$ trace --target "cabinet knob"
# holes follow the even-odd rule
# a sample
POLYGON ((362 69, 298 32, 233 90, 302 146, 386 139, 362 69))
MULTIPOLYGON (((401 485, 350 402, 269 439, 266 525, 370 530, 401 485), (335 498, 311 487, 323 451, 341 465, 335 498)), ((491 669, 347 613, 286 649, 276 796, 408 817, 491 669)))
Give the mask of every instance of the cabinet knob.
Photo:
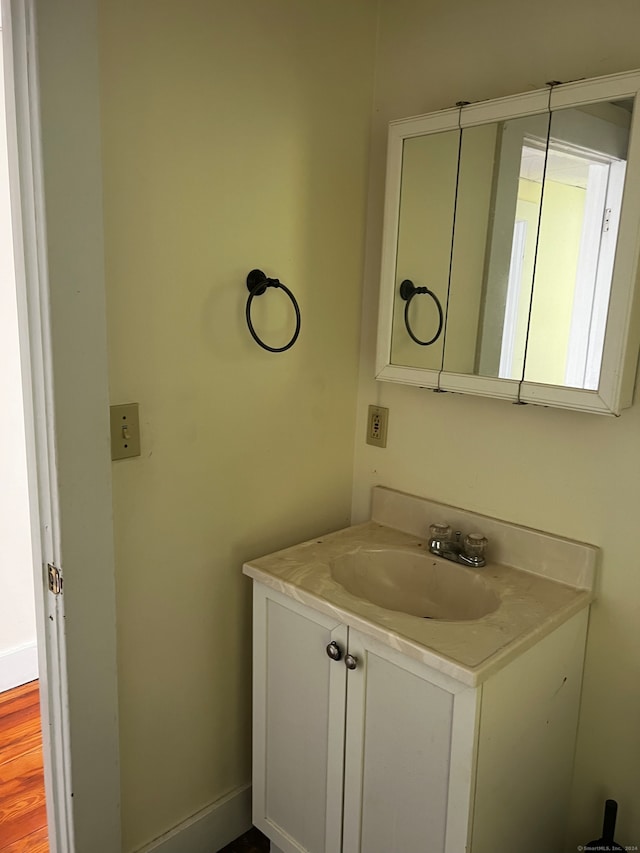
POLYGON ((358 659, 354 656, 350 654, 346 654, 344 662, 346 667, 350 670, 356 670, 358 663, 358 659))
POLYGON ((327 645, 326 650, 327 655, 333 660, 338 662, 342 657, 342 651, 336 641, 332 641, 327 645))

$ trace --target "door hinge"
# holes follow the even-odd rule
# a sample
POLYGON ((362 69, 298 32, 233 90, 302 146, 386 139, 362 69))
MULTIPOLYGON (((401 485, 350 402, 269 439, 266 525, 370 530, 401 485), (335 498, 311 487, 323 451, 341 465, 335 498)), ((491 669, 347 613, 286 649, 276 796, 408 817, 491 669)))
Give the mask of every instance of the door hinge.
POLYGON ((62 593, 63 579, 58 568, 48 563, 48 585, 49 589, 54 595, 58 595, 62 593))

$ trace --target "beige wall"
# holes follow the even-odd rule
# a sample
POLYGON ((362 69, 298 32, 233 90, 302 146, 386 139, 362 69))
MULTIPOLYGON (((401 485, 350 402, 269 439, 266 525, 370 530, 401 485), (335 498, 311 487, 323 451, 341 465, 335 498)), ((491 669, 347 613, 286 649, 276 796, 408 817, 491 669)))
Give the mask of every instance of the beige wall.
MULTIPOLYGON (((302 4, 289 0, 238 4, 102 1, 100 26, 111 401, 141 404, 143 455, 113 466, 117 561, 124 850, 131 850, 248 779, 249 586, 239 576, 241 560, 348 522, 362 243, 375 8, 364 0, 302 4), (303 313, 302 335, 292 352, 276 356, 257 349, 244 326, 244 276, 252 266, 261 266, 296 290, 303 313)), ((640 836, 637 778, 640 652, 630 629, 639 621, 640 581, 628 542, 640 496, 640 406, 616 420, 377 384, 373 377, 386 131, 387 120, 542 86, 547 79, 570 79, 638 67, 640 10, 628 0, 516 6, 506 0, 428 4, 422 0, 382 0, 364 284, 363 337, 355 442, 354 521, 368 516, 370 486, 378 482, 602 546, 601 589, 592 616, 579 744, 570 848, 597 831, 604 796, 620 801, 619 840, 632 845, 640 836), (378 402, 391 408, 389 447, 382 451, 363 444, 366 403, 378 402)), ((277 309, 259 308, 275 331, 277 309)))
POLYGON ((640 803, 638 799, 638 762, 640 754, 640 645, 636 636, 640 612, 640 574, 633 544, 640 500, 640 406, 636 405, 618 419, 456 396, 373 381, 386 125, 389 120, 450 106, 459 100, 477 100, 535 89, 551 79, 568 80, 640 67, 640 6, 628 0, 519 3, 501 0, 426 3, 422 0, 383 0, 379 36, 365 280, 362 363, 356 431, 354 522, 368 516, 371 484, 379 483, 601 546, 602 552, 599 591, 591 619, 568 850, 599 834, 602 802, 609 795, 620 801, 617 839, 623 844, 638 844, 640 837, 640 803), (366 404, 377 403, 390 407, 388 446, 384 451, 364 444, 366 404))
MULTIPOLYGON (((242 561, 349 523, 366 193, 376 9, 365 0, 300 3, 295 0, 247 0, 241 3, 103 0, 100 21, 106 259, 111 403, 140 402, 142 456, 113 464, 124 850, 130 851, 250 779, 250 582, 241 576, 242 561), (246 274, 256 266, 279 278, 296 293, 303 315, 299 342, 288 353, 272 354, 257 348, 245 326, 246 274)), ((285 334, 275 306, 284 294, 271 290, 255 308, 266 337, 285 334)))

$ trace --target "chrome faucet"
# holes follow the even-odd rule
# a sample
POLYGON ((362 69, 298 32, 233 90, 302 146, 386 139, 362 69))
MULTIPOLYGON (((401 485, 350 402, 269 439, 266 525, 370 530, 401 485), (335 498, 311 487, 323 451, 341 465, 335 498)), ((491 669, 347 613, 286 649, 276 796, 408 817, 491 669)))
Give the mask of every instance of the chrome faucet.
POLYGON ((431 524, 430 529, 429 551, 433 554, 442 558, 468 566, 479 568, 486 564, 484 553, 488 541, 481 533, 471 533, 463 537, 460 531, 453 533, 450 526, 446 524, 431 524))

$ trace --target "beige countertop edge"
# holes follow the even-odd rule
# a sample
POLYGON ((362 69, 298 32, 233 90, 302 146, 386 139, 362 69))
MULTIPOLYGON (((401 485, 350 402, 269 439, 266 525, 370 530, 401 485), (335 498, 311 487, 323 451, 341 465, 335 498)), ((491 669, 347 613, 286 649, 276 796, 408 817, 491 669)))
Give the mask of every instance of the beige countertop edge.
POLYGON ((390 629, 378 625, 330 602, 325 599, 294 584, 246 563, 243 567, 243 573, 254 580, 320 612, 337 619, 343 623, 408 656, 471 687, 476 687, 534 645, 540 640, 590 604, 595 596, 590 590, 578 590, 580 594, 572 602, 549 615, 542 624, 516 638, 475 667, 467 667, 390 629))

